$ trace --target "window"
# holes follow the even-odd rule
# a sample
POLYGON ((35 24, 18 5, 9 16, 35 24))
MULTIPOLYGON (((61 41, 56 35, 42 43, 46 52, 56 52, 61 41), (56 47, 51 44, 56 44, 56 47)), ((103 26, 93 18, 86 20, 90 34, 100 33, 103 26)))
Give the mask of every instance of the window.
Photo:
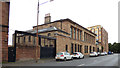
POLYGON ((74 29, 74 40, 75 38, 75 27, 74 29))
POLYGON ((86 53, 86 46, 84 46, 84 53, 86 53))
POLYGON ((81 35, 82 35, 82 31, 80 31, 80 39, 80 41, 82 36, 81 35))
POLYGON ((68 45, 66 45, 66 52, 68 52, 68 45))
POLYGON ((70 35, 71 33, 71 39, 72 37, 72 26, 70 30, 71 31, 70 35))
POLYGON ((85 42, 86 33, 84 31, 84 40, 85 42))
POLYGON ((71 55, 69 53, 66 54, 71 55))
POLYGON ((80 52, 82 52, 82 45, 80 45, 80 52))
POLYGON ((91 45, 89 51, 90 49, 90 54, 91 52, 91 45))
POLYGON ((29 41, 30 43, 31 41, 31 36, 28 37, 29 41))
POLYGON ((87 32, 86 34, 86 42, 87 40, 87 32))
POLYGON ((83 47, 86 49, 84 50, 86 54, 87 52, 88 54, 88 46, 83 47))
POLYGON ((76 43, 75 45, 75 53, 76 51, 76 43))
POLYGON ((73 43, 71 43, 71 53, 73 53, 73 43))
POLYGON ((33 43, 35 46, 35 36, 33 39, 33 43))
POLYGON ((96 41, 98 41, 98 38, 96 38, 96 41))
POLYGON ((96 28, 99 29, 99 27, 96 28))
POLYGON ((24 38, 24 44, 25 42, 25 36, 24 38))
POLYGON ((38 44, 41 45, 41 38, 39 36, 39 39, 38 44))
POLYGON ((88 52, 88 45, 86 50, 87 50, 86 52, 88 53, 88 52))
POLYGON ((95 34, 99 33, 97 32, 99 31, 95 31, 95 34))
POLYGON ((78 28, 77 31, 77 41, 79 37, 78 36, 78 28))
POLYGON ((67 55, 66 51, 64 54, 67 55))
POLYGON ((20 43, 20 37, 18 37, 18 43, 20 43))
POLYGON ((48 36, 51 36, 51 33, 48 33, 48 36))
POLYGON ((79 46, 81 45, 78 45, 78 52, 80 52, 79 46))

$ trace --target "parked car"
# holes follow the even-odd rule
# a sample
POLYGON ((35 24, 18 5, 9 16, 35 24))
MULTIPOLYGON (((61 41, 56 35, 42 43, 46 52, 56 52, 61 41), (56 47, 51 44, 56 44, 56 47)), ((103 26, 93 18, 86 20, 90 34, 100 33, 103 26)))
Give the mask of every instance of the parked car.
POLYGON ((109 50, 108 54, 112 54, 111 50, 110 52, 109 50))
POLYGON ((97 52, 98 56, 100 55, 100 52, 97 52))
POLYGON ((92 56, 98 56, 98 53, 96 52, 92 52, 88 55, 91 57, 92 56))
POLYGON ((106 54, 103 52, 101 52, 100 55, 103 56, 106 54))
POLYGON ((71 55, 67 52, 59 52, 61 53, 57 53, 55 57, 56 61, 60 60, 64 60, 64 61, 68 60, 72 60, 73 59, 72 56, 73 55, 71 55))
POLYGON ((106 56, 107 54, 107 52, 103 52, 105 53, 106 56))
POLYGON ((74 52, 72 55, 73 58, 80 58, 78 59, 83 58, 84 58, 84 55, 80 52, 74 52))

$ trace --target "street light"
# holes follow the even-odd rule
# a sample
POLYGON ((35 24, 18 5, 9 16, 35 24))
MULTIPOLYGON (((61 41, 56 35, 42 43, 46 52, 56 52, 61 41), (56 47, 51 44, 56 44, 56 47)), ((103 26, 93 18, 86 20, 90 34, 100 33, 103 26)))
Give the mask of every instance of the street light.
POLYGON ((37 52, 38 40, 38 28, 39 16, 39 5, 42 5, 48 3, 48 2, 52 2, 53 0, 46 1, 40 4, 39 4, 39 0, 38 0, 37 13, 37 30, 36 37, 37 35, 36 42, 36 64, 38 61, 37 56, 37 52))

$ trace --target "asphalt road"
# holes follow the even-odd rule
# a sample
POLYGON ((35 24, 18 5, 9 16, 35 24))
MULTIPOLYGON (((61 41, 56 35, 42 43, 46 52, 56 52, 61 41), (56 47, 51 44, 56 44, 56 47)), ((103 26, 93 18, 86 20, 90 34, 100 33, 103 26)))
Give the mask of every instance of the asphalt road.
MULTIPOLYGON (((119 55, 117 54, 113 54, 111 55, 102 56, 94 57, 86 57, 83 59, 75 59, 67 61, 56 61, 54 60, 51 62, 39 64, 35 64, 31 66, 118 66, 118 57, 119 57, 120 57, 120 55, 118 56, 119 55)), ((119 65, 120 65, 120 64, 119 63, 119 65)))
POLYGON ((42 63, 34 63, 36 62, 32 63, 31 62, 27 63, 29 62, 25 63, 25 62, 17 64, 16 62, 16 64, 12 63, 13 64, 9 63, 11 64, 4 64, 4 66, 84 66, 82 67, 87 66, 118 66, 119 65, 120 67, 120 62, 118 64, 118 58, 119 60, 120 61, 120 54, 113 54, 111 55, 107 55, 103 56, 93 57, 85 56, 85 58, 83 59, 75 59, 67 61, 55 61, 55 59, 51 60, 53 61, 42 63))

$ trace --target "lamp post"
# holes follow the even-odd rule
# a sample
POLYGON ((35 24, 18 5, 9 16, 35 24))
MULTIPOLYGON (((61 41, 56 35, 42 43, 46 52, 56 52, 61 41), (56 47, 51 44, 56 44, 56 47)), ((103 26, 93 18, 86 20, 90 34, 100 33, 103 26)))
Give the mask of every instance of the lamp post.
POLYGON ((36 37, 37 35, 36 40, 36 59, 35 57, 36 60, 36 64, 38 62, 37 57, 37 52, 38 40, 38 27, 39 15, 39 0, 38 0, 37 13, 37 30, 36 37))
POLYGON ((43 4, 54 1, 52 0, 51 0, 44 2, 40 4, 39 4, 39 0, 38 0, 37 13, 37 28, 36 32, 37 30, 36 37, 37 35, 36 42, 36 59, 35 57, 36 60, 36 64, 38 62, 37 55, 38 57, 37 52, 38 40, 38 28, 39 16, 39 5, 43 5, 43 4))

